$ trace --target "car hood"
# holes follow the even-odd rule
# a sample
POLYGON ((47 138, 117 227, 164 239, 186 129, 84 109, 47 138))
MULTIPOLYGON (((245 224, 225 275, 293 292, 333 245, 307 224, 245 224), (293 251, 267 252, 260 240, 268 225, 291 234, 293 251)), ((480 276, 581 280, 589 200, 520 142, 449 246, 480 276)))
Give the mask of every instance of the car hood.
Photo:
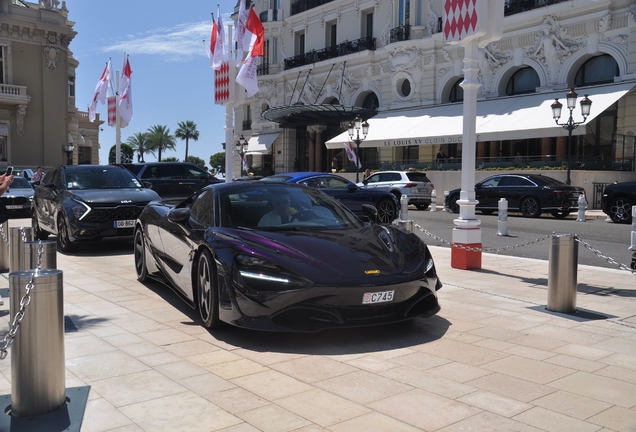
POLYGON ((129 189, 124 189, 84 190, 72 191, 72 196, 80 199, 87 203, 100 204, 109 204, 113 203, 122 204, 146 204, 151 201, 160 199, 159 195, 156 192, 149 189, 142 188, 136 189, 131 188, 129 189))
POLYGON ((375 276, 388 276, 420 271, 426 254, 425 245, 417 236, 391 226, 372 225, 361 229, 313 231, 238 231, 240 238, 259 247, 259 252, 271 253, 271 258, 277 261, 284 260, 300 271, 302 267, 308 265, 330 275, 345 279, 357 279, 356 283, 360 283, 360 278, 375 276))

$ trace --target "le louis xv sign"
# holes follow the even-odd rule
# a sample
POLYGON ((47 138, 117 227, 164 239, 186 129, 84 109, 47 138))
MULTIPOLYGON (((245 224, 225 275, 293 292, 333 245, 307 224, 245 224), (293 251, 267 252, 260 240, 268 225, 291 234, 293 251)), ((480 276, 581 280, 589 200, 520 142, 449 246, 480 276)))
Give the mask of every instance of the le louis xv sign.
POLYGON ((404 146, 427 145, 438 145, 447 144, 462 143, 462 135, 450 135, 452 136, 428 137, 419 137, 399 139, 389 140, 383 140, 383 146, 387 147, 392 146, 404 146))

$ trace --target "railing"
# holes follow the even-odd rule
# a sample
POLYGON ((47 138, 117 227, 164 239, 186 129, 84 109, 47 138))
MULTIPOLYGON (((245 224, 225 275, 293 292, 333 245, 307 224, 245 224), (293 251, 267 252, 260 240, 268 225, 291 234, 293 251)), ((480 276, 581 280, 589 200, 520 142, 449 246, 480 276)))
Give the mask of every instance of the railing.
POLYGON ((331 2, 334 0, 299 0, 291 4, 291 16, 314 8, 331 2))
POLYGON ((242 129, 243 131, 247 130, 251 130, 251 120, 243 120, 242 125, 242 129))
POLYGON ((27 97, 27 86, 20 86, 4 84, 0 84, 0 96, 12 96, 27 97))
POLYGON ((390 43, 394 43, 396 42, 409 40, 410 32, 410 25, 401 25, 397 27, 390 30, 390 43))
POLYGON ((266 10, 261 12, 259 15, 260 20, 263 24, 265 22, 272 21, 277 21, 278 17, 278 9, 270 9, 270 10, 266 10), (271 20, 269 18, 270 14, 269 13, 271 10, 271 20))
POLYGON ((318 50, 312 50, 306 53, 284 59, 284 69, 286 70, 305 65, 358 52, 369 50, 375 50, 376 46, 376 39, 371 37, 366 37, 351 41, 346 41, 334 46, 325 48, 318 50))
POLYGON ((258 65, 257 66, 257 76, 265 75, 269 75, 269 63, 266 63, 264 62, 258 65))
POLYGON ((505 3, 504 15, 507 16, 532 10, 559 3, 566 1, 567 0, 506 0, 505 3))

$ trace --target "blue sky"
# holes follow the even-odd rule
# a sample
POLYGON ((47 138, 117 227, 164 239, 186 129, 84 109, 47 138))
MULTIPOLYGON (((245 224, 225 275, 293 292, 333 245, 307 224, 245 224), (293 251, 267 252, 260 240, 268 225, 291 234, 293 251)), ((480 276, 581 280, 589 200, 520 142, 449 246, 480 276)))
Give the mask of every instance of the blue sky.
MULTIPOLYGON (((216 15, 218 3, 225 24, 231 23, 230 16, 237 1, 168 0, 146 1, 114 0, 104 1, 66 0, 70 20, 75 22, 74 29, 77 34, 69 46, 79 64, 76 73, 76 107, 85 112, 94 94, 95 87, 108 60, 112 60, 113 72, 122 70, 124 52, 128 54, 132 70, 133 118, 129 125, 121 130, 121 143, 134 133, 144 132, 153 125, 166 125, 173 135, 180 121, 194 120, 200 133, 198 142, 190 141, 188 154, 202 158, 208 165, 210 155, 223 151, 222 144, 225 140, 225 107, 214 104, 214 75, 205 52, 203 40, 208 42, 210 37, 212 13, 216 15)), ((116 129, 104 123, 100 138, 100 163, 108 164, 108 152, 116 140, 116 129)), ((172 156, 183 160, 185 155, 185 141, 177 140, 176 151, 162 152, 162 158, 172 156)), ((102 120, 107 121, 107 105, 97 104, 97 110, 102 120)), ((146 155, 146 161, 156 160, 156 156, 146 155)))

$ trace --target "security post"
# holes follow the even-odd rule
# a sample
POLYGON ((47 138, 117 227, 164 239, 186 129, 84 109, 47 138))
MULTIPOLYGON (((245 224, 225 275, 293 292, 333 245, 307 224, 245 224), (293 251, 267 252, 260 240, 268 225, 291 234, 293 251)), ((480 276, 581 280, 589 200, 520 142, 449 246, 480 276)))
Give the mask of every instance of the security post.
POLYGON ((586 218, 585 217, 586 201, 586 197, 584 193, 580 193, 578 199, 577 203, 578 205, 578 214, 577 221, 581 222, 585 222, 586 218))
POLYGON ((408 219, 408 203, 409 199, 408 196, 402 195, 400 199, 401 208, 399 221, 399 225, 403 227, 410 232, 413 232, 413 221, 408 219))
MULTIPOLYGON (((631 251, 636 251, 636 205, 632 206, 632 218, 631 241, 631 246, 627 249, 631 251)), ((632 256, 632 261, 630 266, 632 270, 636 270, 636 252, 632 256)))
POLYGON ((451 211, 450 210, 447 205, 448 195, 449 195, 449 191, 444 191, 444 196, 443 209, 442 211, 447 212, 451 211))
POLYGON ((22 258, 19 263, 19 267, 16 271, 25 270, 40 268, 57 269, 57 243, 54 241, 39 241, 29 241, 24 244, 24 248, 22 258))
POLYGON ((506 198, 500 198, 498 205, 498 229, 497 236, 508 236, 507 221, 507 216, 508 204, 506 198))
POLYGON ((9 260, 10 255, 9 244, 9 230, 8 221, 3 222, 5 223, 0 224, 0 271, 8 271, 10 267, 9 260))
POLYGON ((430 211, 432 212, 436 212, 437 210, 437 194, 435 189, 433 189, 431 193, 431 207, 430 211))
POLYGON ((22 269, 20 266, 20 261, 22 260, 25 243, 32 240, 32 227, 10 227, 10 238, 9 242, 10 250, 9 270, 12 272, 22 269))
POLYGON ((574 234, 553 234, 549 257, 548 294, 547 309, 551 311, 565 313, 572 313, 576 311, 577 275, 578 253, 578 243, 574 234))

